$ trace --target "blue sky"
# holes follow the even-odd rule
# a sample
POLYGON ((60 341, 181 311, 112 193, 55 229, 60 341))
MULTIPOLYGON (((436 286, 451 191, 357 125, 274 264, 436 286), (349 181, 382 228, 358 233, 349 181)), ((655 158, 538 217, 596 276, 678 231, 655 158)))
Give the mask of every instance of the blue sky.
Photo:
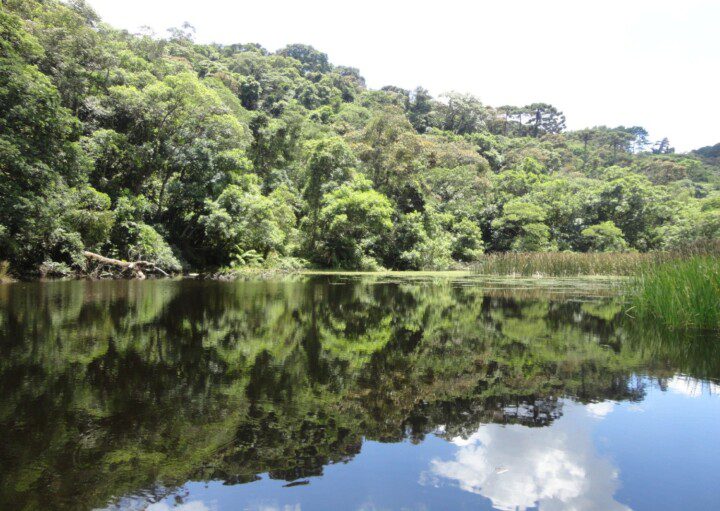
POLYGON ((188 21, 196 27, 197 42, 258 42, 272 51, 294 42, 308 43, 329 54, 332 63, 358 67, 373 89, 389 84, 410 88, 421 85, 436 95, 452 90, 474 94, 488 105, 525 104, 540 101, 552 103, 565 112, 571 129, 597 125, 641 125, 650 131, 651 140, 666 136, 680 152, 720 142, 720 29, 720 0, 534 1, 530 0, 484 1, 445 0, 436 2, 376 0, 348 3, 323 0, 202 0, 88 0, 107 23, 134 31, 147 24, 162 36, 167 28, 188 21))

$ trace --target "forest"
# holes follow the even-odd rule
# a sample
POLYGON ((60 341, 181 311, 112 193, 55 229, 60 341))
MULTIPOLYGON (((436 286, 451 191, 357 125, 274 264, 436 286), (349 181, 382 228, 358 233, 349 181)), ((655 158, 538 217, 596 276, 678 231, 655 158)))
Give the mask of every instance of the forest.
POLYGON ((191 24, 169 30, 166 38, 147 31, 135 35, 106 25, 84 1, 3 0, 0 10, 0 261, 8 261, 11 274, 61 275, 87 271, 86 252, 127 261, 146 261, 169 273, 237 268, 445 269, 471 264, 489 252, 642 252, 678 249, 685 245, 720 238, 720 144, 677 155, 668 140, 652 141, 642 126, 598 126, 571 132, 559 107, 548 104, 488 106, 472 95, 450 92, 434 98, 423 87, 368 89, 359 69, 331 63, 325 53, 308 45, 293 44, 274 52, 255 44, 197 44, 191 24))

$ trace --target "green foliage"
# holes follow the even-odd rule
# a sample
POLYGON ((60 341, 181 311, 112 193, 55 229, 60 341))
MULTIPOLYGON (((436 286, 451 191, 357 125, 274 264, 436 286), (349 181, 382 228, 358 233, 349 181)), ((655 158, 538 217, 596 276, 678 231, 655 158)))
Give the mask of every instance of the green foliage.
POLYGON ((178 271, 182 268, 179 261, 175 256, 171 248, 159 233, 151 226, 141 222, 135 223, 126 223, 125 226, 127 231, 125 237, 127 243, 125 249, 128 261, 141 260, 155 263, 156 265, 169 271, 178 271))
POLYGON ((425 235, 414 245, 411 250, 401 253, 401 258, 408 263, 410 268, 420 270, 435 270, 448 268, 452 263, 452 239, 444 233, 441 233, 444 235, 433 237, 425 235))
POLYGON ((335 190, 325 195, 318 218, 319 230, 318 255, 316 262, 332 267, 338 267, 350 269, 369 269, 377 266, 380 239, 392 228, 392 209, 390 201, 383 195, 373 189, 370 181, 362 177, 357 177, 352 181, 342 185, 335 190))
POLYGON ((242 177, 241 184, 232 184, 225 188, 216 201, 207 200, 205 213, 199 218, 199 223, 204 227, 208 248, 214 252, 214 256, 219 264, 226 264, 233 259, 238 263, 251 261, 241 254, 252 252, 261 260, 272 251, 283 253, 291 242, 294 234, 295 216, 290 206, 278 192, 267 196, 261 195, 259 178, 251 173, 242 177))
POLYGON ((674 249, 681 248, 688 244, 696 244, 709 243, 720 238, 720 201, 717 196, 689 204, 684 209, 680 211, 675 222, 664 229, 663 244, 665 248, 674 249))
POLYGON ((624 252, 627 248, 627 244, 624 239, 622 231, 611 221, 607 221, 602 223, 591 226, 585 229, 580 233, 587 239, 590 251, 597 252, 624 252))
POLYGON ((331 64, 326 54, 310 46, 296 43, 272 53, 256 44, 196 44, 191 25, 171 29, 168 39, 129 34, 105 25, 85 2, 9 0, 0 12, 0 260, 9 260, 17 273, 36 273, 42 263, 53 260, 78 272, 83 248, 118 257, 152 253, 147 246, 138 248, 138 237, 157 241, 172 268, 182 259, 188 268, 210 270, 251 261, 242 254, 255 252, 263 261, 299 258, 334 267, 445 268, 477 259, 483 252, 651 250, 676 248, 685 242, 718 239, 720 222, 714 201, 720 189, 720 162, 715 145, 676 155, 667 139, 653 145, 642 126, 601 126, 567 132, 564 113, 547 103, 493 107, 470 95, 452 92, 436 100, 421 86, 412 91, 393 86, 369 91, 358 69, 331 64), (343 220, 351 204, 329 206, 350 189, 372 198, 364 207, 391 212, 387 222, 343 220), (336 236, 361 238, 329 240, 330 227, 336 236))
POLYGON ((515 252, 540 252, 552 250, 550 242, 550 232, 548 226, 544 224, 546 214, 542 207, 518 199, 513 199, 504 205, 503 214, 492 222, 492 226, 498 234, 510 242, 509 248, 515 252))
POLYGON ((331 66, 328 60, 328 56, 308 45, 298 44, 292 44, 278 51, 279 55, 290 57, 299 61, 302 65, 302 71, 306 73, 312 72, 325 73, 331 70, 331 66))
POLYGON ((63 219, 68 228, 79 233, 86 248, 96 248, 105 243, 109 236, 115 220, 115 214, 110 208, 111 204, 110 197, 89 187, 69 191, 71 207, 65 214, 63 219))
POLYGON ((458 261, 470 262, 477 260, 484 251, 484 247, 481 228, 474 222, 464 217, 458 224, 453 225, 452 229, 454 236, 452 257, 458 261))

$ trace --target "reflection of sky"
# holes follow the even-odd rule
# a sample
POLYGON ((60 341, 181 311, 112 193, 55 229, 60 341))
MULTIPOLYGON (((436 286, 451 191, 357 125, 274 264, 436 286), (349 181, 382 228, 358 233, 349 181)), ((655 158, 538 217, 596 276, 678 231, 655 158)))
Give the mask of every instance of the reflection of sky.
POLYGON ((709 394, 720 395, 720 385, 712 382, 705 382, 690 377, 679 375, 677 375, 667 381, 667 386, 668 390, 674 393, 680 394, 691 397, 699 397, 705 394, 709 394))
POLYGON ((209 507, 204 503, 200 501, 191 501, 191 502, 175 505, 171 507, 168 503, 164 502, 155 503, 147 507, 146 511, 170 511, 171 509, 177 511, 211 511, 212 508, 209 507))
POLYGON ((549 428, 530 428, 518 425, 483 425, 467 439, 456 438, 452 441, 458 448, 452 459, 437 459, 430 462, 430 470, 421 476, 421 481, 437 485, 450 481, 463 490, 481 495, 491 500, 494 507, 502 510, 527 509, 537 506, 541 509, 610 510, 630 509, 614 501, 613 496, 618 486, 618 473, 609 460, 598 456, 590 436, 594 419, 604 417, 613 410, 613 402, 586 405, 566 403, 564 407, 564 417, 549 428))
POLYGON ((148 507, 147 499, 127 497, 114 509, 201 511, 247 510, 251 511, 382 510, 475 510, 539 508, 543 510, 618 510, 639 509, 665 510, 688 509, 717 509, 720 493, 715 474, 720 473, 720 438, 716 433, 720 418, 719 386, 681 376, 667 380, 665 393, 648 381, 648 392, 642 403, 604 401, 585 405, 563 401, 563 415, 547 427, 481 425, 467 438, 444 439, 447 428, 440 426, 420 444, 364 442, 361 453, 350 462, 324 466, 324 476, 308 478, 309 484, 285 488, 286 482, 263 477, 258 482, 231 486, 218 481, 189 482, 172 495, 148 507))

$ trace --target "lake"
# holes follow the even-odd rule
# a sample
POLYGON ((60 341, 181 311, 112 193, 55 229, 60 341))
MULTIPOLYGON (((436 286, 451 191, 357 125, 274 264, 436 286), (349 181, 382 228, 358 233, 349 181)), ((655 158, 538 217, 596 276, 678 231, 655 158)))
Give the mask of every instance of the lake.
POLYGON ((0 285, 0 509, 265 510, 607 510, 720 509, 720 383, 720 338, 709 333, 673 333, 632 319, 613 280, 490 280, 470 275, 379 275, 321 274, 242 282, 186 281, 77 281, 0 285))

